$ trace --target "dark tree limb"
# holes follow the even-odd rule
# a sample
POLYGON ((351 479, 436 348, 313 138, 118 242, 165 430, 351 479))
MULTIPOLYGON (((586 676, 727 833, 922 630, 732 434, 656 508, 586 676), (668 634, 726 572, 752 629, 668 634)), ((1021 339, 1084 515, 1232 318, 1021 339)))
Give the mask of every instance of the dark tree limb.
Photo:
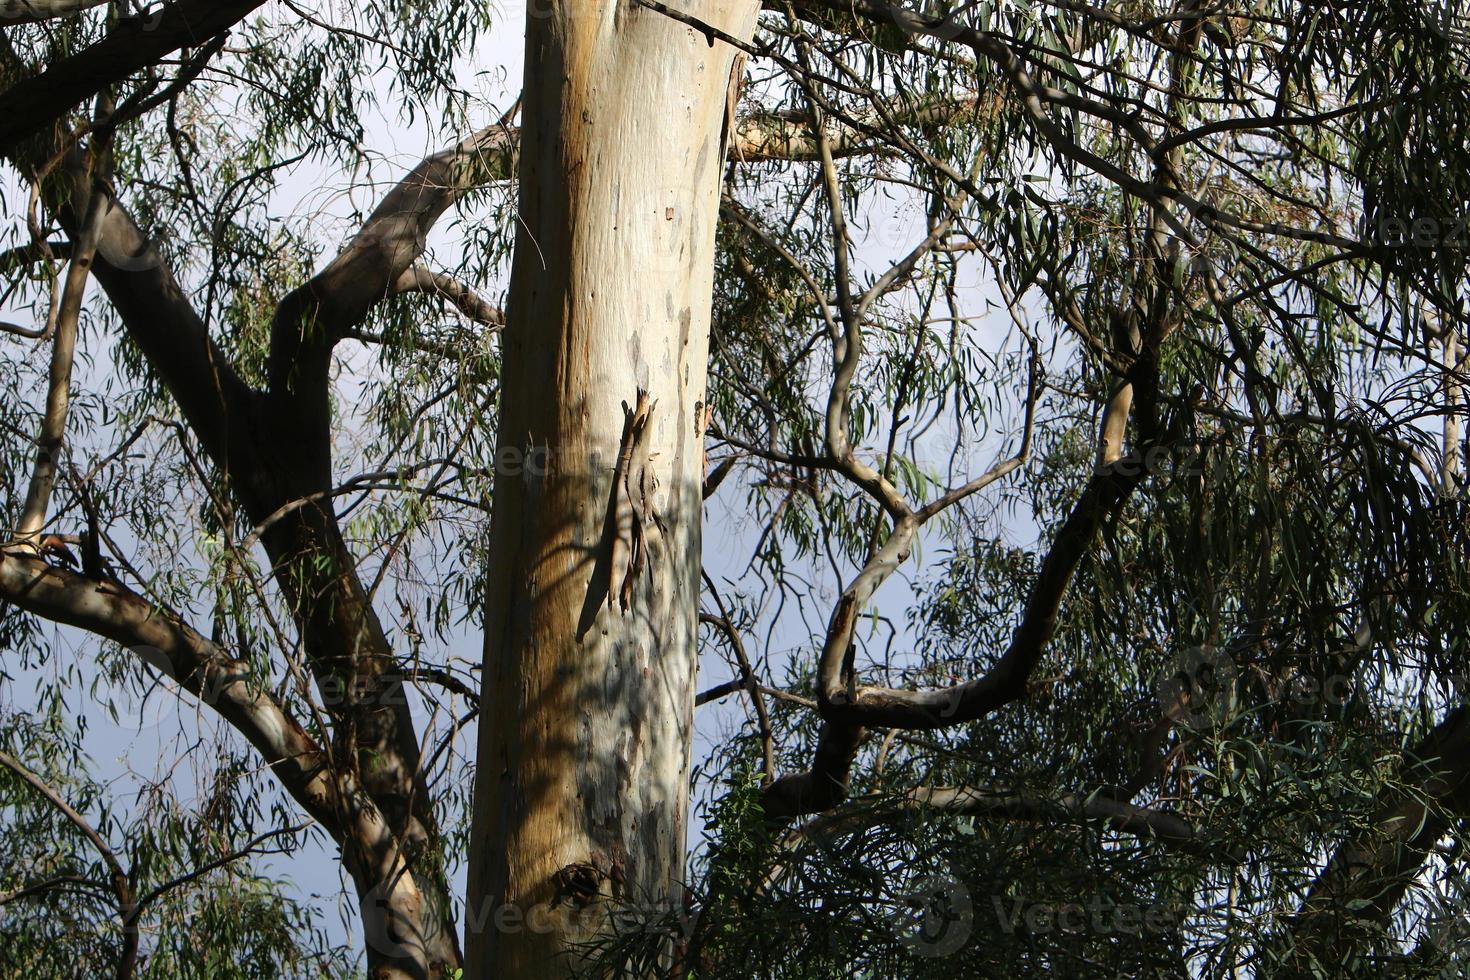
POLYGON ((856 798, 793 829, 786 839, 787 847, 811 842, 819 845, 875 825, 896 820, 913 813, 968 816, 1036 823, 1065 824, 1081 820, 1100 821, 1111 830, 1183 849, 1199 851, 1203 841, 1196 827, 1175 813, 1140 806, 1095 795, 1066 794, 1054 799, 1037 798, 980 787, 942 787, 920 786, 895 797, 856 798))
POLYGON ((1330 964, 1344 962, 1366 933, 1370 935, 1387 923, 1421 872, 1434 847, 1456 821, 1470 815, 1470 710, 1462 706, 1455 709, 1407 754, 1397 783, 1382 793, 1366 829, 1340 845, 1313 884, 1288 930, 1292 946, 1288 956, 1330 964))
POLYGON ((44 132, 89 98, 140 71, 154 65, 177 50, 197 45, 234 26, 262 4, 265 0, 179 0, 148 19, 132 18, 121 20, 102 40, 53 64, 35 76, 18 81, 0 93, 0 155, 14 155, 23 142, 44 132))

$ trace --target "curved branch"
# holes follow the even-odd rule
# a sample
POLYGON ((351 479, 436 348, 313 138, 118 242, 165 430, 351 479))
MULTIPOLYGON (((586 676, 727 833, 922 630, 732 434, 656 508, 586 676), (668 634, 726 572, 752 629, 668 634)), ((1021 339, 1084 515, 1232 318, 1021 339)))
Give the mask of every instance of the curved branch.
POLYGON ((147 663, 208 704, 257 749, 286 790, 336 838, 342 837, 339 816, 341 803, 325 753, 303 727, 266 691, 251 683, 251 665, 234 658, 193 629, 115 581, 99 582, 26 555, 0 551, 0 599, 49 620, 82 629, 127 647, 147 663))
POLYGON ((105 3, 108 0, 0 0, 0 28, 52 20, 72 16, 105 3))
POLYGON ((450 303, 472 321, 498 329, 505 325, 504 313, 477 294, 472 288, 450 275, 434 271, 422 265, 416 264, 402 273, 394 283, 391 290, 393 296, 416 292, 438 297, 450 303))
MULTIPOLYGON (((948 688, 914 691, 869 687, 843 688, 832 680, 846 650, 831 638, 842 628, 851 629, 840 617, 855 619, 856 604, 840 604, 823 653, 819 704, 825 720, 811 771, 785 775, 769 787, 761 801, 769 818, 782 819, 828 809, 846 798, 851 766, 869 727, 937 729, 974 721, 1026 695, 1030 677, 1053 637, 1061 604, 1076 570, 1107 514, 1122 504, 1146 475, 1145 456, 1136 453, 1096 472, 1057 534, 1041 568, 1009 647, 990 671, 978 679, 948 688)), ((900 558, 909 543, 896 531, 866 571, 873 580, 900 558)), ((848 591, 854 596, 869 583, 861 577, 848 591)))
MULTIPOLYGON (((768 785, 773 778, 775 770, 773 729, 759 682, 746 653, 743 641, 730 619, 729 614, 708 573, 704 571, 703 576, 719 611, 719 615, 700 613, 700 622, 716 627, 725 635, 736 657, 742 676, 734 690, 744 688, 749 695, 756 715, 763 753, 762 785, 768 785)), ((713 699, 707 691, 703 701, 696 699, 696 706, 713 699)))
POLYGON ((0 763, 43 797, 83 834, 99 852, 110 873, 110 886, 116 898, 123 935, 123 945, 116 974, 119 980, 128 980, 133 974, 138 954, 139 938, 137 930, 131 926, 138 907, 130 873, 124 867, 120 859, 95 828, 53 788, 18 760, 4 751, 0 751, 0 763))
POLYGON ((281 853, 256 851, 259 845, 270 839, 300 832, 311 825, 307 823, 280 828, 256 836, 243 847, 223 856, 210 861, 155 887, 137 900, 130 917, 134 922, 150 904, 174 889, 196 880, 221 867, 257 853, 281 853))
MULTIPOLYGON (((510 179, 514 174, 520 132, 497 122, 454 146, 424 159, 386 195, 353 239, 327 266, 282 301, 273 319, 269 374, 272 394, 285 395, 301 385, 311 386, 324 374, 332 345, 347 335, 381 299, 401 291, 400 282, 423 254, 430 230, 442 215, 467 192, 490 181, 510 179)), ((419 282, 416 273, 405 287, 419 282)))
POLYGON ((1371 819, 1361 832, 1340 845, 1315 881, 1290 927, 1295 955, 1331 962, 1350 951, 1333 947, 1349 941, 1352 923, 1381 925, 1390 918, 1421 871, 1438 840, 1450 829, 1453 820, 1470 814, 1470 709, 1461 706, 1448 714, 1406 757, 1400 783, 1382 793, 1371 819))
POLYGON ((975 720, 1025 695, 1027 681, 1053 637, 1061 604, 1076 569, 1106 517, 1128 497, 1147 472, 1142 458, 1127 457, 1101 470, 1088 485, 1055 538, 1030 593, 1023 616, 1006 651, 990 671, 978 679, 946 689, 915 692, 875 688, 859 688, 849 703, 834 705, 831 714, 846 721, 867 725, 926 729, 941 728, 975 720))

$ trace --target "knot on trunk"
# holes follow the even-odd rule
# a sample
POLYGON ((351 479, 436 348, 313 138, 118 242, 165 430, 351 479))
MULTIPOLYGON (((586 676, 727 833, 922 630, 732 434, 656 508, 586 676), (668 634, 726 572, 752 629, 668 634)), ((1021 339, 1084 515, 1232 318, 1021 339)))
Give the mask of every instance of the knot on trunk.
POLYGON ((606 873, 591 863, 578 862, 567 865, 556 872, 553 879, 556 887, 553 907, 566 903, 580 907, 587 907, 600 896, 602 883, 607 877, 606 873))
POLYGON ((616 898, 621 894, 625 883, 624 862, 619 858, 610 858, 600 850, 592 850, 588 862, 574 862, 563 867, 552 876, 556 889, 553 907, 563 902, 580 907, 586 907, 603 896, 603 882, 611 883, 610 896, 616 898))

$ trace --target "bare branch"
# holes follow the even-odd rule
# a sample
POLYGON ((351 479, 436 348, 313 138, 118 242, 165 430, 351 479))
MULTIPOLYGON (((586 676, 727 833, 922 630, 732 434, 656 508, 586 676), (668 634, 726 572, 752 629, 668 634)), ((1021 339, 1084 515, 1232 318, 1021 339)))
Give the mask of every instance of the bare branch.
POLYGON ((973 721, 1026 695, 1029 678, 1051 640, 1062 601, 1078 564, 1089 548, 1106 515, 1126 500, 1145 475, 1144 457, 1131 456, 1096 472, 1052 543, 1008 649, 985 676, 950 688, 916 691, 857 686, 847 658, 848 643, 862 599, 906 557, 912 531, 896 530, 839 601, 821 657, 818 694, 824 722, 812 771, 783 776, 769 788, 762 802, 769 817, 784 818, 829 808, 845 799, 850 767, 869 727, 936 729, 973 721))
POLYGON ((1335 954, 1330 945, 1342 938, 1345 917, 1360 923, 1386 923, 1421 871, 1433 847, 1452 826, 1451 820, 1470 814, 1470 710, 1462 707, 1453 710, 1424 740, 1407 752, 1399 782, 1382 792, 1376 811, 1361 833, 1342 843, 1314 882, 1291 927, 1297 951, 1328 962, 1335 954))
POLYGON ((118 980, 127 980, 132 976, 137 959, 139 939, 137 931, 131 926, 137 905, 130 874, 115 852, 96 829, 52 787, 18 760, 4 751, 0 751, 0 764, 9 769, 66 817, 97 849, 110 872, 110 886, 116 898, 123 936, 123 946, 116 974, 118 980))
POLYGON ((741 674, 742 685, 751 698, 752 707, 756 714, 763 751, 763 766, 762 775, 763 785, 768 785, 774 777, 775 770, 773 730, 760 685, 746 652, 743 641, 730 619, 729 614, 711 578, 704 572, 704 580, 719 611, 719 615, 700 614, 700 621, 716 627, 725 635, 736 657, 741 674))
POLYGON ((119 643, 209 705, 256 747, 288 792, 335 836, 340 837, 340 799, 324 752, 299 723, 266 691, 253 684, 250 664, 231 656, 194 630, 117 582, 98 582, 21 553, 0 551, 0 597, 25 611, 65 625, 74 626, 119 643))
POLYGON ((107 0, 0 0, 0 29, 13 26, 69 17, 100 5, 107 0))
POLYGON ((64 442, 70 395, 70 385, 82 302, 96 250, 101 222, 107 203, 106 195, 99 190, 92 195, 79 239, 66 275, 52 350, 46 406, 39 434, 36 439, 37 453, 20 519, 14 535, 19 541, 30 542, 38 536, 45 525, 47 513, 59 470, 59 458, 64 442))
MULTIPOLYGON (((325 372, 331 346, 355 328, 377 302, 406 288, 429 286, 448 295, 457 305, 469 302, 469 291, 455 282, 451 287, 430 275, 421 282, 417 273, 404 280, 426 248, 428 233, 446 210, 475 186, 512 177, 520 133, 504 124, 495 124, 424 160, 390 190, 348 245, 320 272, 282 301, 272 323, 270 378, 272 392, 284 394, 303 385, 313 389, 325 372)), ((484 314, 490 309, 475 302, 468 308, 484 314)))
POLYGON ((279 853, 275 852, 262 852, 257 849, 261 844, 274 838, 296 833, 308 828, 311 823, 302 823, 291 826, 280 828, 258 835, 241 848, 221 857, 205 863, 154 888, 142 896, 135 904, 130 919, 135 922, 147 906, 170 891, 197 879, 221 867, 257 853, 279 853))
POLYGON ((37 340, 45 339, 48 332, 44 326, 35 328, 28 328, 12 323, 0 321, 0 333, 3 333, 28 339, 37 340))
POLYGON ((468 318, 480 324, 498 329, 504 326, 505 321, 503 312, 478 295, 472 288, 447 274, 435 272, 420 264, 416 264, 401 274, 394 283, 391 291, 393 295, 417 292, 441 298, 453 305, 468 318))

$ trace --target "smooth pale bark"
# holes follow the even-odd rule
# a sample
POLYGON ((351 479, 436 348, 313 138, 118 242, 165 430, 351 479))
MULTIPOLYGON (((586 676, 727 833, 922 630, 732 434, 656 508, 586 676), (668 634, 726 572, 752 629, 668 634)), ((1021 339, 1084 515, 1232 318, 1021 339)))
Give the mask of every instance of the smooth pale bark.
POLYGON ((0 0, 0 27, 18 23, 29 23, 71 16, 102 4, 106 0, 0 0))
MULTIPOLYGON (((538 9, 528 16, 518 238, 504 336, 503 400, 488 575, 484 684, 487 711, 481 726, 466 926, 466 965, 473 978, 562 976, 579 966, 573 945, 606 933, 608 912, 631 904, 644 911, 681 904, 695 668, 706 359, 726 100, 734 49, 632 2, 596 1, 538 9), (646 390, 646 427, 626 424, 639 403, 646 390), (633 451, 621 453, 628 429, 633 451)), ((704 0, 681 9, 735 36, 749 37, 757 7, 753 0, 704 0)))
POLYGON ((1461 419, 1458 409, 1464 399, 1464 385, 1461 381, 1470 355, 1462 351, 1456 327, 1452 325, 1447 329, 1443 344, 1445 376, 1444 388, 1445 408, 1443 427, 1443 453, 1441 467, 1441 493, 1449 498, 1458 494, 1461 471, 1461 457, 1463 453, 1461 419))
POLYGON ((1128 422, 1133 400, 1133 385, 1125 384, 1117 388, 1106 404, 1100 425, 1098 444, 1097 466, 1101 467, 1117 462, 1122 457, 1128 422))
POLYGON ((60 470, 70 397, 70 386, 82 303, 95 253, 103 198, 99 195, 90 205, 80 243, 69 265, 64 285, 52 348, 46 406, 36 443, 38 447, 26 498, 15 531, 18 540, 31 544, 38 540, 45 525, 50 502, 60 470))

